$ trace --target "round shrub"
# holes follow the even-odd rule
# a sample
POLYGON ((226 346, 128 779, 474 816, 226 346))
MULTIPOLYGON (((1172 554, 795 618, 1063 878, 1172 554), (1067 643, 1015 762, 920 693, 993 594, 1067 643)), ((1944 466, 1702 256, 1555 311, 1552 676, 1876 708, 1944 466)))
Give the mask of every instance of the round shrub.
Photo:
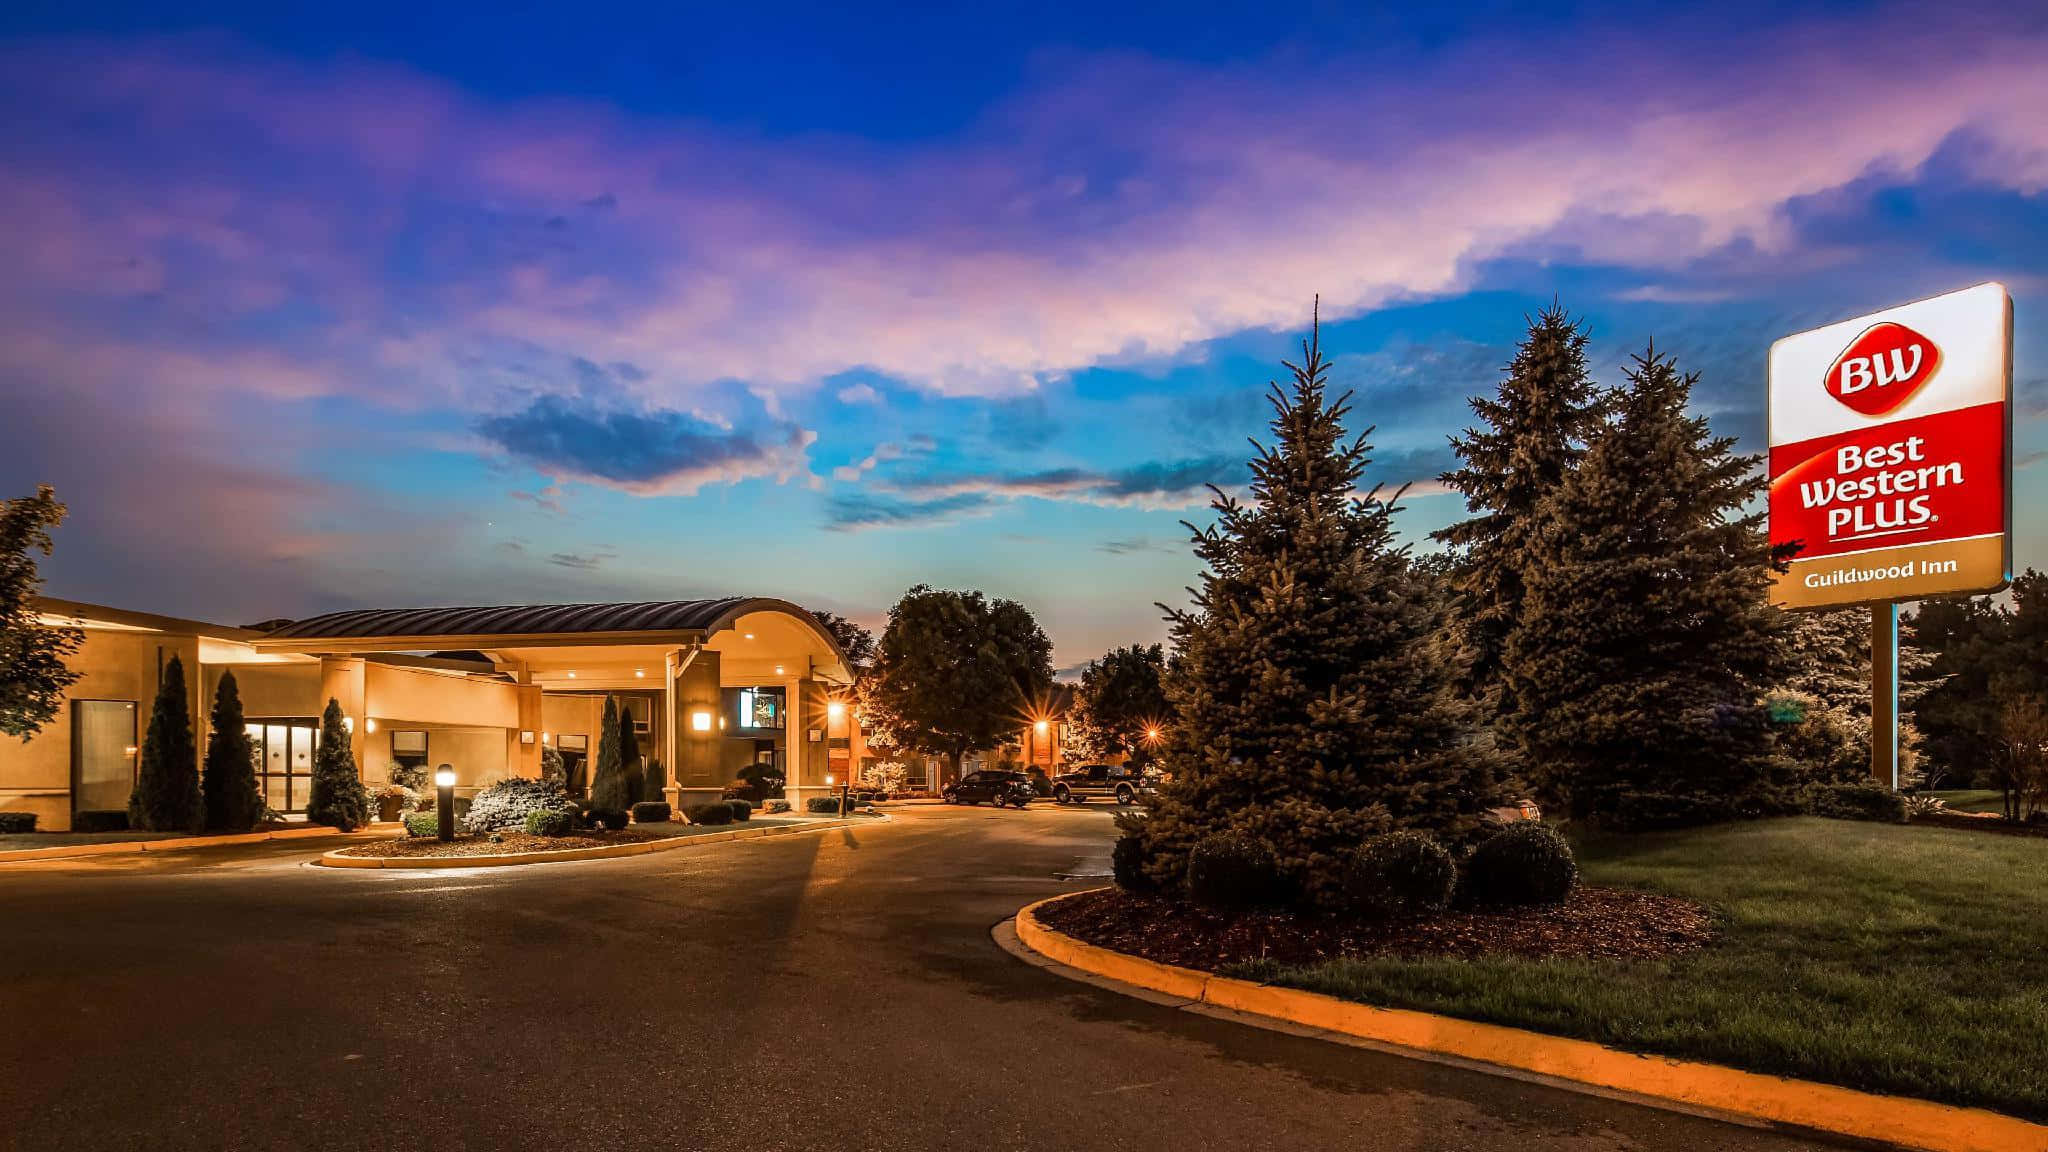
POLYGON ((730 807, 733 820, 742 822, 750 820, 754 810, 754 806, 752 802, 745 799, 732 799, 724 802, 730 807))
POLYGON ((1578 871, 1570 846, 1558 832, 1542 822, 1530 821, 1510 825, 1481 842, 1466 862, 1464 874, 1465 889, 1475 903, 1502 905, 1534 905, 1563 903, 1577 883, 1578 871))
POLYGON ((721 801, 694 805, 686 809, 686 815, 689 822, 694 825, 723 825, 733 822, 733 809, 729 803, 721 801))
POLYGON ((530 835, 542 837, 563 837, 574 831, 577 813, 572 809, 548 809, 529 813, 525 819, 524 830, 530 835))
POLYGON ((1450 853, 1432 837, 1417 831, 1398 831, 1373 837, 1360 845, 1347 863, 1343 889, 1350 907, 1369 915, 1385 917, 1441 912, 1449 905, 1456 885, 1456 868, 1450 853))
POLYGON ((467 811, 460 819, 460 829, 471 834, 480 834, 504 828, 523 828, 527 818, 533 811, 574 810, 574 804, 566 795, 560 780, 515 777, 493 783, 479 791, 471 800, 467 811))
POLYGON ((402 815, 402 822, 408 836, 414 838, 432 838, 438 835, 438 816, 435 811, 406 813, 402 815))
POLYGON ((1143 835, 1134 831, 1125 833, 1117 839, 1112 850, 1112 871, 1115 884, 1125 891, 1136 893, 1150 893, 1158 887, 1145 871, 1151 853, 1143 835))
POLYGON ((608 830, 617 831, 625 828, 631 819, 627 809, 610 807, 593 807, 588 811, 587 818, 592 826, 601 826, 608 830))
POLYGON ((32 812, 0 811, 0 834, 30 833, 35 831, 38 815, 32 812))
POLYGON ((631 810, 633 821, 637 823, 658 823, 670 821, 672 815, 672 806, 666 802, 658 801, 644 801, 633 805, 631 810))
POLYGON ((809 797, 805 802, 805 810, 810 813, 817 814, 838 814, 840 809, 839 797, 835 796, 809 797))
POLYGON ((1200 840, 1189 854, 1187 869, 1188 895, 1198 903, 1212 907, 1240 909, 1281 903, 1281 886, 1272 852, 1256 841, 1236 833, 1217 833, 1200 840))
POLYGON ((768 814, 783 814, 791 811, 791 803, 786 799, 774 798, 764 801, 764 811, 768 814))

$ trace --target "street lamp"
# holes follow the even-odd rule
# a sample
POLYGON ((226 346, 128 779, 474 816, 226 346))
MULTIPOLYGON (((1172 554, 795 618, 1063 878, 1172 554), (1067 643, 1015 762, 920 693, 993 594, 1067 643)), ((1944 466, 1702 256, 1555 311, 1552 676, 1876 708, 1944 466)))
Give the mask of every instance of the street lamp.
POLYGON ((446 842, 454 840, 454 788, 457 775, 450 764, 441 764, 434 775, 437 789, 437 836, 440 841, 446 842))

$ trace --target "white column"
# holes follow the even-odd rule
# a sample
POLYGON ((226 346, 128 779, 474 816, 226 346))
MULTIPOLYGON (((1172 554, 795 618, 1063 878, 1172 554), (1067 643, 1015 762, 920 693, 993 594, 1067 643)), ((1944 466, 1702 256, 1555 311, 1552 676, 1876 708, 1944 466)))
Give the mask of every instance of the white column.
POLYGON ((679 803, 682 766, 678 758, 677 668, 679 652, 670 651, 664 654, 664 725, 661 744, 663 761, 669 783, 663 798, 673 804, 679 803))

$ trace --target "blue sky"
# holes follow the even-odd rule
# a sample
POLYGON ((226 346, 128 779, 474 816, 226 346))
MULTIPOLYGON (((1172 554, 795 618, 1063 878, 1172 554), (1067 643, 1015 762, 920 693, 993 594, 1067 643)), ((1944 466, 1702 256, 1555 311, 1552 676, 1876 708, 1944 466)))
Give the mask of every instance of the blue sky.
POLYGON ((11 418, 0 491, 53 481, 74 509, 48 571, 52 593, 233 622, 352 606, 775 594, 875 622, 910 583, 981 588, 1031 605, 1068 664, 1165 633, 1154 601, 1177 602, 1196 573, 1180 520, 1205 520, 1204 483, 1236 483, 1272 377, 1322 295, 1326 346, 1380 450, 1374 479, 1416 483, 1401 522, 1413 539, 1459 515, 1457 498, 1432 489, 1469 395, 1492 387, 1527 315, 1557 297, 1589 323, 1603 380, 1650 337, 1703 375, 1697 405, 1753 449, 1761 446, 1764 350, 1778 335, 1993 278, 2017 297, 2019 559, 2047 566, 2048 442, 2048 17, 2006 5, 1433 6, 1427 13, 1153 4, 892 7, 580 6, 535 15, 473 5, 29 5, 0 18, 0 248, 20 257, 0 291, 0 392, 11 418))

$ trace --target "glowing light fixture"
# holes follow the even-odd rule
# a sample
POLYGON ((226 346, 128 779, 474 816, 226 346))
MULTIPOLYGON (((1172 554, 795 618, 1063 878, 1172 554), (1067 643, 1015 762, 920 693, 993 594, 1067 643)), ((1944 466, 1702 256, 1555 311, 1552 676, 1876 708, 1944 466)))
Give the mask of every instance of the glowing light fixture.
POLYGON ((437 787, 444 788, 453 787, 456 781, 456 773, 452 768, 444 765, 435 772, 435 782, 437 787))
POLYGON ((1040 735, 1045 735, 1049 729, 1049 724, 1047 720, 1041 719, 1035 722, 1033 726, 1036 733, 1040 735))
POLYGON ((645 678, 646 673, 645 673, 644 669, 636 669, 635 674, 636 678, 645 678))
POLYGON ((844 713, 845 709, 843 702, 836 700, 830 700, 827 705, 828 718, 835 720, 839 719, 844 713))
POLYGON ((775 674, 780 675, 784 674, 784 665, 775 665, 774 670, 775 674))
POLYGON ((744 633, 744 638, 750 641, 755 639, 755 635, 750 632, 744 633))
POLYGON ((707 710, 695 710, 690 715, 691 727, 693 731, 704 732, 711 730, 712 724, 712 713, 707 710))
POLYGON ((374 718, 366 719, 365 725, 367 733, 374 734, 377 730, 377 725, 374 718))

